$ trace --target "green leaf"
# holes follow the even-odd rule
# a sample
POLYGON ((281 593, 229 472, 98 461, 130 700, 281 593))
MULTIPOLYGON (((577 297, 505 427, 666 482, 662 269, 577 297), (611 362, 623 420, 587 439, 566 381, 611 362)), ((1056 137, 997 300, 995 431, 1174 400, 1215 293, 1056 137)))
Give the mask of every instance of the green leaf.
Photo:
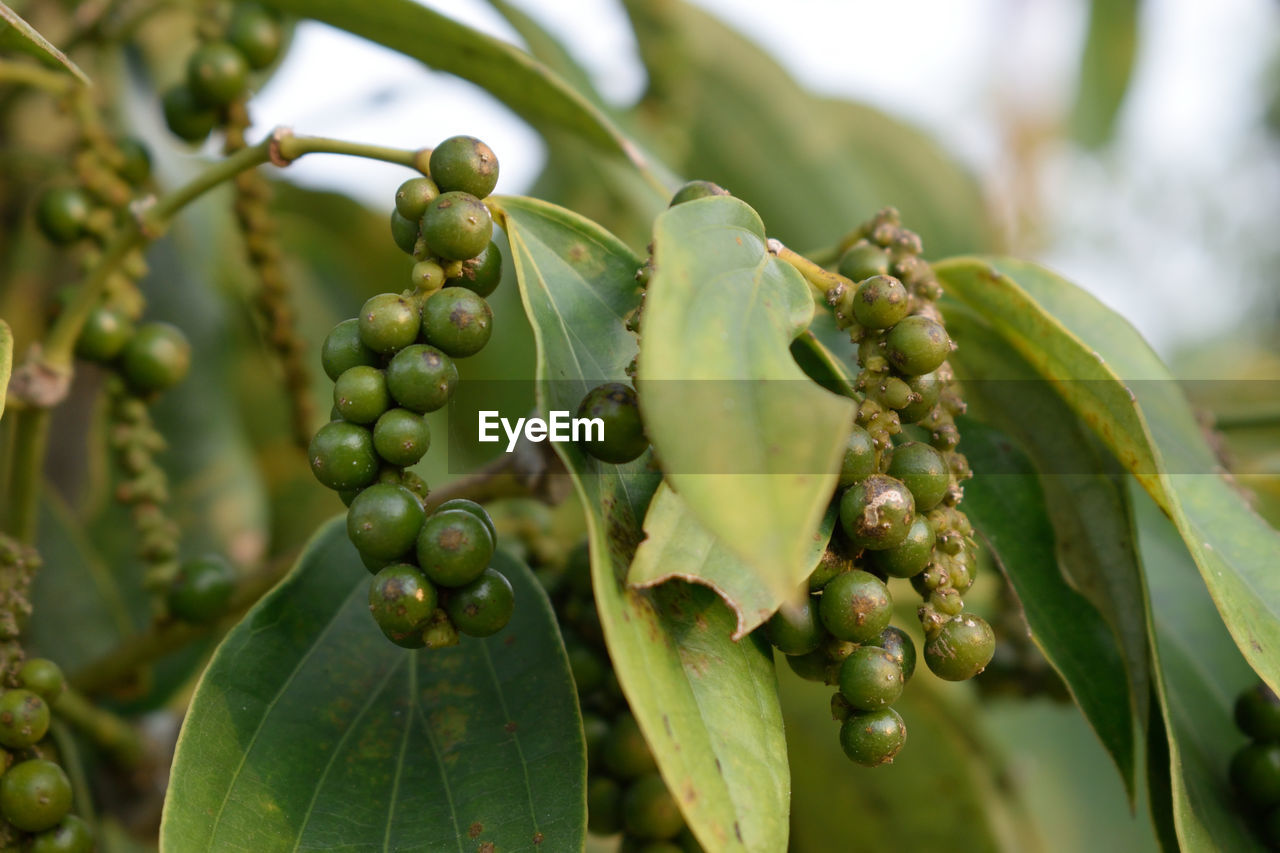
MULTIPOLYGON (((854 398, 854 380, 838 357, 810 330, 806 330, 793 341, 790 347, 791 354, 799 366, 808 377, 832 393, 854 398)), ((826 311, 815 316, 814 326, 830 316, 826 311)))
POLYGON ((368 577, 338 518, 321 528, 290 575, 255 607, 222 643, 199 685, 179 739, 161 830, 162 846, 173 851, 223 850, 230 846, 261 851, 333 848, 356 850, 475 849, 489 843, 497 849, 577 850, 585 841, 585 750, 573 683, 550 603, 528 569, 500 551, 493 564, 514 586, 518 605, 507 629, 486 640, 466 638, 455 648, 410 652, 384 639, 367 612, 368 577))
POLYGON ((408 0, 367 0, 356 5, 345 0, 265 0, 266 5, 294 14, 318 20, 414 58, 433 68, 457 75, 480 86, 537 128, 566 130, 604 150, 625 157, 660 192, 671 182, 658 164, 653 163, 615 127, 597 106, 520 49, 459 23, 435 11, 408 0))
MULTIPOLYGON (((811 321, 814 303, 801 274, 766 251, 763 223, 751 208, 733 197, 714 197, 675 206, 660 216, 655 225, 654 273, 646 291, 637 379, 646 429, 670 483, 700 524, 753 569, 762 589, 792 591, 813 567, 808 544, 834 492, 839 459, 853 420, 854 403, 809 381, 789 352, 791 342, 811 321)), ((743 618, 747 602, 731 601, 743 618)))
POLYGON ((1247 741, 1232 721, 1233 702, 1240 691, 1254 682, 1255 676, 1240 656, 1197 575, 1196 564, 1176 529, 1151 499, 1135 486, 1129 489, 1134 508, 1134 527, 1150 593, 1157 671, 1156 684, 1168 734, 1168 753, 1174 820, 1182 851, 1257 850, 1264 848, 1242 818, 1226 772, 1232 753, 1247 741))
POLYGON ((1080 63, 1077 91, 1070 120, 1071 135, 1078 142, 1090 148, 1100 147, 1113 136, 1115 124, 1131 80, 1139 39, 1140 0, 1090 0, 1089 6, 1089 22, 1080 63))
MULTIPOLYGON (((734 609, 738 622, 732 639, 738 641, 761 625, 785 602, 796 599, 804 579, 790 583, 779 573, 763 575, 755 572, 696 520, 679 495, 664 483, 654 496, 644 521, 645 538, 637 550, 627 578, 631 585, 650 588, 673 578, 709 586, 734 609)), ((837 512, 833 504, 822 518, 816 531, 804 541, 807 546, 804 577, 811 573, 822 557, 834 529, 837 512)))
POLYGON ((637 124, 653 129, 654 145, 670 165, 687 177, 716 181, 757 209, 772 235, 799 250, 833 244, 884 205, 900 208, 907 226, 920 233, 931 256, 977 251, 993 242, 993 232, 979 183, 935 142, 919 130, 867 106, 815 96, 792 78, 769 53, 712 15, 687 2, 626 1, 650 81, 650 90, 637 109, 637 124))
POLYGON ((564 45, 532 16, 505 0, 488 0, 489 4, 511 25, 524 41, 530 54, 577 91, 602 110, 606 108, 588 73, 564 45))
POLYGON ((90 81, 83 71, 61 51, 4 3, 0 1, 0 49, 8 49, 17 50, 34 57, 50 67, 59 67, 71 73, 86 85, 90 85, 90 81))
MULTIPOLYGON (((784 739, 771 658, 754 635, 737 644, 729 640, 736 620, 720 599, 708 589, 674 582, 644 591, 626 587, 622 580, 642 535, 640 522, 661 479, 648 454, 622 467, 591 460, 572 444, 556 444, 586 510, 596 604, 615 670, 633 712, 690 827, 705 849, 721 851, 778 851, 786 847, 789 783, 784 739)), ((625 329, 624 319, 639 303, 641 293, 632 276, 640 260, 611 234, 570 212, 532 199, 501 198, 497 201, 512 249, 517 278, 537 340, 539 406, 544 410, 575 410, 586 391, 600 381, 625 379, 625 368, 637 352, 635 338, 625 329)))
POLYGON ((0 418, 4 412, 9 380, 12 372, 13 350, 14 345, 12 332, 9 326, 4 320, 0 318, 0 418))
POLYGON ((1037 265, 1004 259, 956 259, 939 264, 935 269, 949 293, 977 310, 1063 397, 1171 517, 1192 554, 1218 610, 1244 656, 1273 689, 1280 685, 1280 657, 1267 652, 1280 646, 1280 574, 1274 571, 1276 553, 1280 553, 1280 534, 1255 513, 1243 496, 1227 481, 1178 385, 1132 326, 1083 291, 1037 265))
POLYGON ((965 485, 964 508, 1020 599, 1034 641, 1062 679, 1119 769, 1131 801, 1135 795, 1137 755, 1131 698, 1125 663, 1115 637, 1106 622, 1086 598, 1069 585, 1058 568, 1054 534, 1039 477, 1030 460, 1007 437, 966 417, 960 423, 964 452, 975 474, 965 485))

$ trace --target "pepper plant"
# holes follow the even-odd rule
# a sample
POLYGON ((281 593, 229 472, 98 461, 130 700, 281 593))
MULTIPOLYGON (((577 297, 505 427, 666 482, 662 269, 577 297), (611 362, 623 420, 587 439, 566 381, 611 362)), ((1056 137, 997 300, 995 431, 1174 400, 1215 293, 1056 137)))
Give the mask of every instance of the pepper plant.
MULTIPOLYGON (((650 78, 646 95, 629 111, 607 105, 566 49, 519 8, 493 0, 528 52, 406 0, 70 4, 34 1, 3 10, 0 112, 6 135, 0 358, 0 506, 0 840, 8 850, 637 850, 1026 849, 1056 846, 1006 764, 1017 747, 988 718, 1003 701, 1073 704, 1062 719, 1111 765, 1070 783, 1127 797, 1140 843, 1195 851, 1280 845, 1280 539, 1217 453, 1218 444, 1167 369, 1125 320, 1047 268, 1001 255, 976 183, 924 135, 864 106, 813 97, 725 25, 683 3, 625 3, 650 78), (411 151, 307 135, 302 127, 251 135, 253 96, 280 63, 299 18, 319 20, 477 84, 543 134, 551 153, 531 196, 498 195, 503 152, 471 136, 430 135, 411 151), (402 167, 404 180, 378 211, 279 180, 295 160, 328 155, 369 158, 402 167)), ((1094 144, 1116 112, 1115 82, 1084 75, 1081 111, 1094 144)))

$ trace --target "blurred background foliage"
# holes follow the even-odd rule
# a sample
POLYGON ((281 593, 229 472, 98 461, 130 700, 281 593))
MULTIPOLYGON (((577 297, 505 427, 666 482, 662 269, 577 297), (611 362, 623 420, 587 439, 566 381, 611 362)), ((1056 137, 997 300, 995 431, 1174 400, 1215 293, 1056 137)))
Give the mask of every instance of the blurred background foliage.
MULTIPOLYGON (((599 90, 598 56, 590 69, 574 56, 558 4, 491 2, 491 9, 441 1, 441 12, 479 19, 522 45, 607 112, 650 153, 681 176, 716 180, 757 208, 773 234, 799 250, 826 248, 880 207, 893 204, 923 237, 930 258, 995 249, 1066 261, 1086 287, 1093 268, 1135 292, 1102 294, 1145 325, 1171 312, 1174 326, 1153 336, 1179 376, 1204 380, 1187 385, 1207 424, 1219 419, 1222 452, 1272 523, 1280 521, 1280 303, 1274 237, 1280 145, 1280 53, 1261 60, 1270 71, 1236 96, 1247 119, 1222 153, 1240 173, 1202 171, 1165 186, 1154 168, 1117 178, 1143 154, 1125 108, 1140 80, 1145 37, 1179 4, 1072 0, 1055 3, 1083 22, 1066 99, 1007 98, 983 118, 1000 154, 977 164, 957 156, 955 141, 889 110, 810 89, 778 60, 779 44, 755 42, 707 7, 672 0, 601 2, 634 36, 634 54, 644 69, 643 91, 628 103, 599 90), (1185 316, 1215 299, 1232 303, 1205 309, 1215 334, 1187 334, 1185 316)), ((859 838, 859 849, 1075 850, 1159 848, 1142 797, 1132 810, 1105 753, 1075 707, 1048 698, 985 695, 964 684, 912 690, 903 706, 913 745, 893 767, 870 772, 850 765, 833 747, 824 691, 780 668, 794 787, 792 850, 830 851, 830 838, 859 838)), ((190 379, 160 402, 155 418, 172 445, 164 457, 188 551, 221 550, 245 570, 290 557, 337 508, 288 439, 286 406, 247 301, 247 274, 226 197, 216 196, 192 209, 149 251, 148 315, 182 325, 199 354, 190 379)), ((71 404, 58 410, 39 540, 47 565, 36 587, 32 644, 74 674, 148 623, 132 532, 111 496, 98 372, 79 370, 71 404)), ((426 146, 456 131, 476 132, 518 166, 499 190, 528 191, 591 216, 640 249, 659 204, 631 169, 563 134, 546 130, 542 144, 478 89, 415 70, 401 85, 416 88, 413 103, 373 83, 343 91, 331 111, 370 141, 426 146), (378 114, 409 112, 417 104, 435 104, 395 126, 412 139, 379 138, 378 114), (540 166, 520 145, 546 152, 540 166)), ((399 173, 368 175, 329 160, 270 177, 302 334, 315 352, 326 331, 372 295, 405 282, 410 262, 390 242, 385 218, 399 173), (359 183, 380 193, 335 191, 359 183)), ((163 132, 154 94, 174 78, 192 43, 192 15, 182 3, 29 1, 12 5, 58 45, 87 32, 70 54, 91 75, 117 126, 145 139, 155 155, 160 184, 172 187, 203 160, 163 132), (125 51, 97 51, 93 33, 128 37, 125 51)), ((71 127, 41 96, 0 88, 0 313, 14 326, 19 352, 40 335, 50 297, 76 273, 31 233, 31 199, 62 175, 71 127)), ((316 102, 322 52, 336 35, 313 24, 299 24, 292 55, 254 106, 259 130, 281 122, 318 132, 285 104, 316 102)), ((212 636, 161 661, 144 681, 111 699, 122 707, 152 713, 158 731, 174 732, 193 679, 212 648, 212 636)), ((533 375, 533 342, 513 281, 491 297, 499 333, 485 352, 465 363, 466 380, 527 380, 533 375)), ((445 416, 432 416, 433 450, 416 470, 434 486, 485 460, 474 447, 452 446, 445 416)), ((572 506, 547 519, 521 502, 494 510, 504 530, 576 531, 572 506)), ((878 32, 869 24, 846 32, 851 54, 862 40, 902 38, 896 59, 905 67, 930 61, 906 33, 878 32)), ((521 413, 533 406, 531 384, 494 381, 494 408, 521 413)), ((788 3, 788 14, 820 28, 831 4, 788 3)), ((994 609, 1002 581, 989 569, 975 598, 994 609)), ((1235 17, 1277 22, 1275 7, 1240 13, 1235 17)), ((156 813, 143 805, 126 816, 143 829, 156 813)), ((1009 59, 992 55, 988 72, 1009 73, 1009 59)), ((921 28, 941 4, 917 3, 921 28)), ((316 361, 314 392, 323 401, 328 387, 316 361)), ((133 849, 126 835, 113 833, 110 849, 133 849)))

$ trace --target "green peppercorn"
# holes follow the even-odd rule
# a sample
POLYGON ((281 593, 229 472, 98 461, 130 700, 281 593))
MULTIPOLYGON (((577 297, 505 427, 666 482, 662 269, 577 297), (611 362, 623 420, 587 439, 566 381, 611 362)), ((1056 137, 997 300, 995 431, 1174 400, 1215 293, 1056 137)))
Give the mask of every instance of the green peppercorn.
POLYGON ((202 46, 192 54, 187 67, 187 85, 196 103, 203 106, 213 108, 226 106, 241 96, 246 88, 249 67, 245 55, 227 42, 213 42, 202 46))
POLYGON ((917 515, 913 521, 904 540, 894 547, 870 552, 873 565, 878 570, 889 577, 909 578, 918 574, 926 568, 932 558, 935 542, 935 534, 932 527, 924 516, 917 515))
POLYGON ((615 720, 602 748, 602 762, 609 774, 619 780, 631 780, 655 771, 657 767, 652 753, 633 716, 626 713, 615 720))
POLYGON ((188 560, 181 564, 168 589, 167 598, 170 613, 178 619, 195 624, 205 624, 213 621, 224 614, 235 589, 236 571, 225 559, 216 555, 206 555, 201 557, 188 560))
POLYGON ((940 397, 942 382, 936 371, 906 378, 906 384, 916 399, 897 409, 900 423, 907 424, 915 423, 927 417, 937 404, 940 397))
POLYGON ((416 567, 408 564, 398 563, 384 566, 371 580, 369 594, 369 607, 375 621, 386 637, 396 644, 406 648, 420 648, 426 645, 422 635, 437 608, 438 598, 436 589, 416 567))
POLYGON ((446 587, 459 587, 470 583, 483 573, 493 555, 494 541, 483 521, 473 514, 464 510, 447 510, 433 513, 422 526, 417 541, 418 562, 424 572, 433 582, 446 587))
POLYGON ((886 329, 894 326, 906 317, 909 309, 909 297, 905 288, 898 279, 885 275, 877 275, 861 281, 858 285, 852 303, 852 311, 857 322, 870 329, 886 329))
POLYGON ((389 463, 399 466, 411 466, 419 461, 430 447, 430 430, 426 421, 421 415, 402 408, 393 408, 382 414, 374 425, 373 432, 374 447, 380 456, 389 463))
POLYGON ((615 781, 607 777, 595 776, 590 779, 587 788, 587 806, 588 828, 591 833, 603 836, 612 835, 622 830, 622 787, 615 781))
POLYGON ((994 654, 995 638, 990 626, 981 618, 970 614, 963 614, 953 618, 942 626, 938 634, 926 643, 924 651, 925 662, 933 673, 944 680, 953 681, 965 681, 982 672, 994 654))
POLYGON ((453 510, 458 510, 470 513, 480 520, 485 526, 493 540, 496 544, 498 536, 496 527, 490 515, 481 504, 464 498, 455 498, 442 503, 435 509, 435 513, 442 513, 453 510))
POLYGON ((422 310, 422 337, 424 342, 437 348, 452 358, 463 358, 478 353, 489 341, 492 331, 492 311, 484 299, 466 288, 448 288, 437 292, 425 301, 422 310))
POLYGON ((873 644, 885 650, 895 660, 902 672, 904 685, 912 676, 915 669, 917 657, 915 647, 909 635, 901 629, 890 625, 882 632, 880 636, 873 644))
POLYGON ((588 429, 589 440, 579 442, 582 448, 597 459, 614 464, 623 464, 640 457, 650 444, 645 436, 635 390, 623 382, 609 382, 592 389, 584 398, 578 409, 577 417, 601 421, 602 429, 595 431, 588 429))
POLYGON ((479 577, 467 584, 452 591, 449 596, 446 609, 449 616, 460 632, 475 637, 488 637, 498 632, 508 624, 514 609, 514 593, 511 585, 505 576, 491 568, 485 568, 479 577))
POLYGON ((390 215, 390 228, 393 241, 405 254, 413 254, 418 240, 420 229, 419 221, 409 219, 400 214, 398 210, 393 210, 390 215))
POLYGON ((891 707, 875 711, 851 714, 843 723, 840 730, 840 744, 848 758, 859 765, 873 767, 891 763, 906 741, 906 729, 901 718, 891 707))
POLYGON ((873 474, 849 487, 842 497, 839 510, 842 529, 854 546, 871 550, 882 550, 896 546, 906 539, 915 515, 914 499, 909 489, 896 478, 880 474, 873 474))
POLYGON ((32 746, 44 737, 50 725, 50 713, 48 705, 41 696, 27 689, 9 689, 0 694, 0 744, 11 749, 24 749, 32 746))
POLYGON ((683 203, 709 197, 731 195, 726 189, 712 182, 703 180, 695 180, 687 183, 678 189, 669 203, 669 207, 673 207, 683 203))
POLYGON ((463 262, 459 275, 447 279, 447 286, 457 286, 466 288, 483 297, 488 297, 497 287, 501 281, 503 264, 501 252, 493 241, 476 257, 463 262))
POLYGON ((398 187, 395 197, 395 209, 404 219, 415 222, 422 218, 429 204, 440 195, 440 191, 436 184, 428 177, 416 177, 407 180, 398 187))
POLYGON ((379 363, 378 354, 364 344, 360 336, 358 319, 352 318, 341 322, 334 326, 323 342, 321 352, 322 367, 329 378, 336 381, 340 375, 350 368, 358 366, 367 366, 376 367, 379 363))
POLYGON ((19 685, 39 695, 50 703, 56 700, 65 689, 65 677, 60 667, 54 662, 46 658, 29 658, 23 664, 18 673, 19 685))
POLYGON ((210 133, 218 122, 217 112, 198 103, 188 85, 178 85, 165 92, 162 103, 165 121, 170 131, 181 139, 190 143, 201 143, 210 133))
POLYGON ((60 245, 67 245, 85 235, 92 208, 88 195, 78 187, 57 187, 47 191, 41 196, 36 208, 35 215, 37 226, 50 241, 60 245))
POLYGON ((446 280, 444 271, 440 264, 433 260, 424 260, 414 264, 410 273, 410 285, 420 294, 431 294, 444 287, 446 280))
POLYGON ((387 383, 392 396, 400 406, 419 413, 435 411, 448 403, 458 379, 457 368, 449 357, 434 347, 421 344, 416 344, 404 348, 391 359, 386 369, 387 383))
POLYGON ((951 351, 951 341, 943 326, 931 318, 919 315, 914 315, 904 319, 891 328, 885 338, 887 359, 898 372, 906 376, 917 376, 934 371, 945 362, 951 351))
POLYGON ((649 773, 635 780, 627 789, 623 798, 623 822, 628 834, 633 837, 649 840, 663 840, 675 837, 684 826, 684 821, 678 806, 658 773, 649 773))
POLYGON ((489 195, 495 187, 499 176, 499 165, 497 157, 487 144, 472 136, 454 136, 444 141, 434 148, 429 159, 429 173, 442 192, 463 192, 480 199, 489 195))
POLYGON ((1280 698, 1262 681, 1239 694, 1234 706, 1234 719, 1240 730, 1254 740, 1266 742, 1280 742, 1280 698))
POLYGON ((1266 810, 1280 805, 1280 744, 1253 742, 1243 747, 1232 757, 1229 767, 1229 777, 1232 784, 1243 799, 1256 810, 1266 810))
POLYGON ((370 430, 344 421, 332 421, 319 429, 309 445, 308 456, 313 472, 318 480, 327 487, 338 491, 362 488, 374 482, 378 476, 379 462, 374 447, 370 430))
POLYGON ((93 837, 87 823, 77 816, 68 814, 53 827, 35 836, 31 842, 28 853, 89 853, 93 845, 93 837))
POLYGON ((333 392, 334 406, 343 419, 352 423, 371 424, 390 408, 391 402, 384 372, 378 368, 366 366, 355 366, 343 372, 335 382, 333 392))
POLYGON ((255 3, 238 3, 233 11, 226 33, 227 41, 240 52, 250 69, 261 70, 271 65, 278 57, 283 45, 283 31, 277 16, 255 3))
POLYGON ((43 759, 30 759, 14 765, 0 777, 0 815, 16 828, 26 832, 41 832, 57 825, 70 810, 72 795, 70 783, 64 771, 56 763, 43 759))
POLYGON ((377 559, 394 560, 402 557, 413 550, 426 516, 425 511, 419 498, 401 484, 377 483, 366 488, 354 498, 347 515, 347 529, 349 538, 361 553, 377 559))
POLYGON ((840 258, 837 267, 837 272, 851 281, 857 283, 872 277, 888 275, 889 269, 889 260, 886 251, 864 239, 860 239, 849 248, 840 258))
POLYGON ((822 624, 836 638, 850 642, 861 643, 874 641, 888 625, 892 614, 892 599, 884 582, 865 571, 854 570, 839 575, 827 584, 820 599, 819 614, 822 624))
POLYGON ((875 473, 877 461, 874 441, 868 431, 859 425, 854 425, 847 441, 839 475, 838 484, 842 489, 875 473))
POLYGON ((384 293, 369 298, 362 307, 358 319, 360 338, 365 346, 377 353, 386 354, 394 353, 414 343, 420 330, 420 312, 415 302, 398 294, 384 293))
POLYGON ((857 647, 842 664, 839 673, 839 684, 840 692, 855 711, 872 711, 888 707, 901 696, 905 680, 903 671, 892 655, 885 649, 869 645, 857 647))
POLYGON ((946 495, 951 481, 951 474, 945 458, 935 448, 920 442, 906 442, 894 448, 888 471, 889 475, 901 481, 911 492, 917 512, 927 512, 939 504, 946 495))
POLYGON ((489 244, 492 236, 493 224, 487 206, 472 194, 454 191, 443 193, 429 204, 421 222, 422 232, 431 251, 445 259, 465 261, 479 256, 489 244))
POLYGON ((93 307, 87 317, 76 342, 75 351, 76 355, 83 359, 101 364, 108 364, 117 357, 135 334, 135 328, 128 318, 119 312, 103 305, 93 307))
POLYGON ((817 596, 806 596, 805 600, 796 607, 783 606, 766 623, 766 633, 770 642, 785 655, 803 655, 813 651, 820 646, 826 634, 819 617, 819 604, 817 596))
POLYGON ((150 151, 142 141, 132 137, 125 137, 117 140, 117 146, 121 154, 121 162, 117 172, 131 186, 140 186, 148 180, 151 174, 152 164, 150 151))
POLYGON ((190 368, 191 352, 190 344, 181 330, 171 324, 160 322, 152 322, 141 325, 120 352, 120 370, 129 385, 137 391, 146 393, 163 391, 177 384, 186 376, 190 368))

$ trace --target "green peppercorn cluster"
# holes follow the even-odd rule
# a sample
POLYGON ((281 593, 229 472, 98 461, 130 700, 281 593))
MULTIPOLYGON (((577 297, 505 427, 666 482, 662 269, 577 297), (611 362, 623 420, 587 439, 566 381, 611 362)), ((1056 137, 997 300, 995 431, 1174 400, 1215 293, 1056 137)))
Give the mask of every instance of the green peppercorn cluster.
POLYGON ((915 669, 916 649, 906 632, 889 624, 894 604, 887 582, 891 578, 908 579, 923 601, 917 612, 925 640, 922 658, 935 676, 952 681, 966 680, 981 672, 994 654, 994 633, 983 619, 963 611, 963 594, 972 586, 975 563, 973 529, 958 505, 964 495, 960 484, 971 475, 966 460, 956 449, 960 439, 953 416, 964 410, 947 359, 953 347, 935 303, 942 291, 922 255, 920 237, 902 227, 896 211, 886 209, 865 225, 839 260, 838 271, 849 282, 832 287, 827 296, 839 323, 858 345, 858 409, 838 475, 838 527, 827 555, 809 580, 809 596, 803 603, 780 610, 766 626, 769 638, 800 676, 840 686, 831 708, 842 725, 839 739, 849 759, 868 767, 890 762, 905 742, 906 726, 892 707, 915 669))
POLYGON ((1280 849, 1280 698, 1265 683, 1259 682, 1240 693, 1234 705, 1234 717, 1237 727, 1251 740, 1234 754, 1229 765, 1230 781, 1255 830, 1264 842, 1273 849, 1280 849))
POLYGON ((427 485, 408 469, 424 456, 432 440, 425 415, 447 405, 459 380, 455 360, 474 355, 486 345, 492 332, 492 312, 485 298, 501 279, 501 254, 492 239, 493 222, 482 198, 493 190, 499 167, 492 150, 476 138, 459 136, 442 142, 430 155, 429 176, 410 179, 398 188, 390 223, 395 243, 415 258, 409 289, 370 297, 357 316, 333 327, 322 346, 321 363, 334 385, 332 420, 315 434, 308 449, 312 471, 323 484, 339 492, 348 509, 347 531, 372 577, 368 604, 377 624, 390 641, 409 649, 456 644, 459 632, 482 638, 505 627, 515 606, 510 581, 488 565, 496 547, 496 530, 486 510, 470 500, 452 500, 426 512, 427 485))
POLYGON ((194 144, 203 142, 215 128, 228 123, 229 111, 246 95, 252 73, 269 68, 279 56, 283 43, 283 30, 276 12, 254 3, 242 3, 235 6, 229 20, 224 22, 212 17, 204 21, 200 29, 201 44, 187 61, 184 80, 167 90, 162 99, 163 114, 170 131, 181 139, 194 144))
POLYGON ((601 836, 621 835, 619 850, 635 853, 698 853, 702 850, 685 823, 676 800, 662 780, 653 755, 623 695, 611 666, 593 596, 589 552, 585 541, 571 551, 561 570, 541 569, 537 575, 547 588, 558 616, 581 708, 588 758, 587 806, 589 832, 601 836))

